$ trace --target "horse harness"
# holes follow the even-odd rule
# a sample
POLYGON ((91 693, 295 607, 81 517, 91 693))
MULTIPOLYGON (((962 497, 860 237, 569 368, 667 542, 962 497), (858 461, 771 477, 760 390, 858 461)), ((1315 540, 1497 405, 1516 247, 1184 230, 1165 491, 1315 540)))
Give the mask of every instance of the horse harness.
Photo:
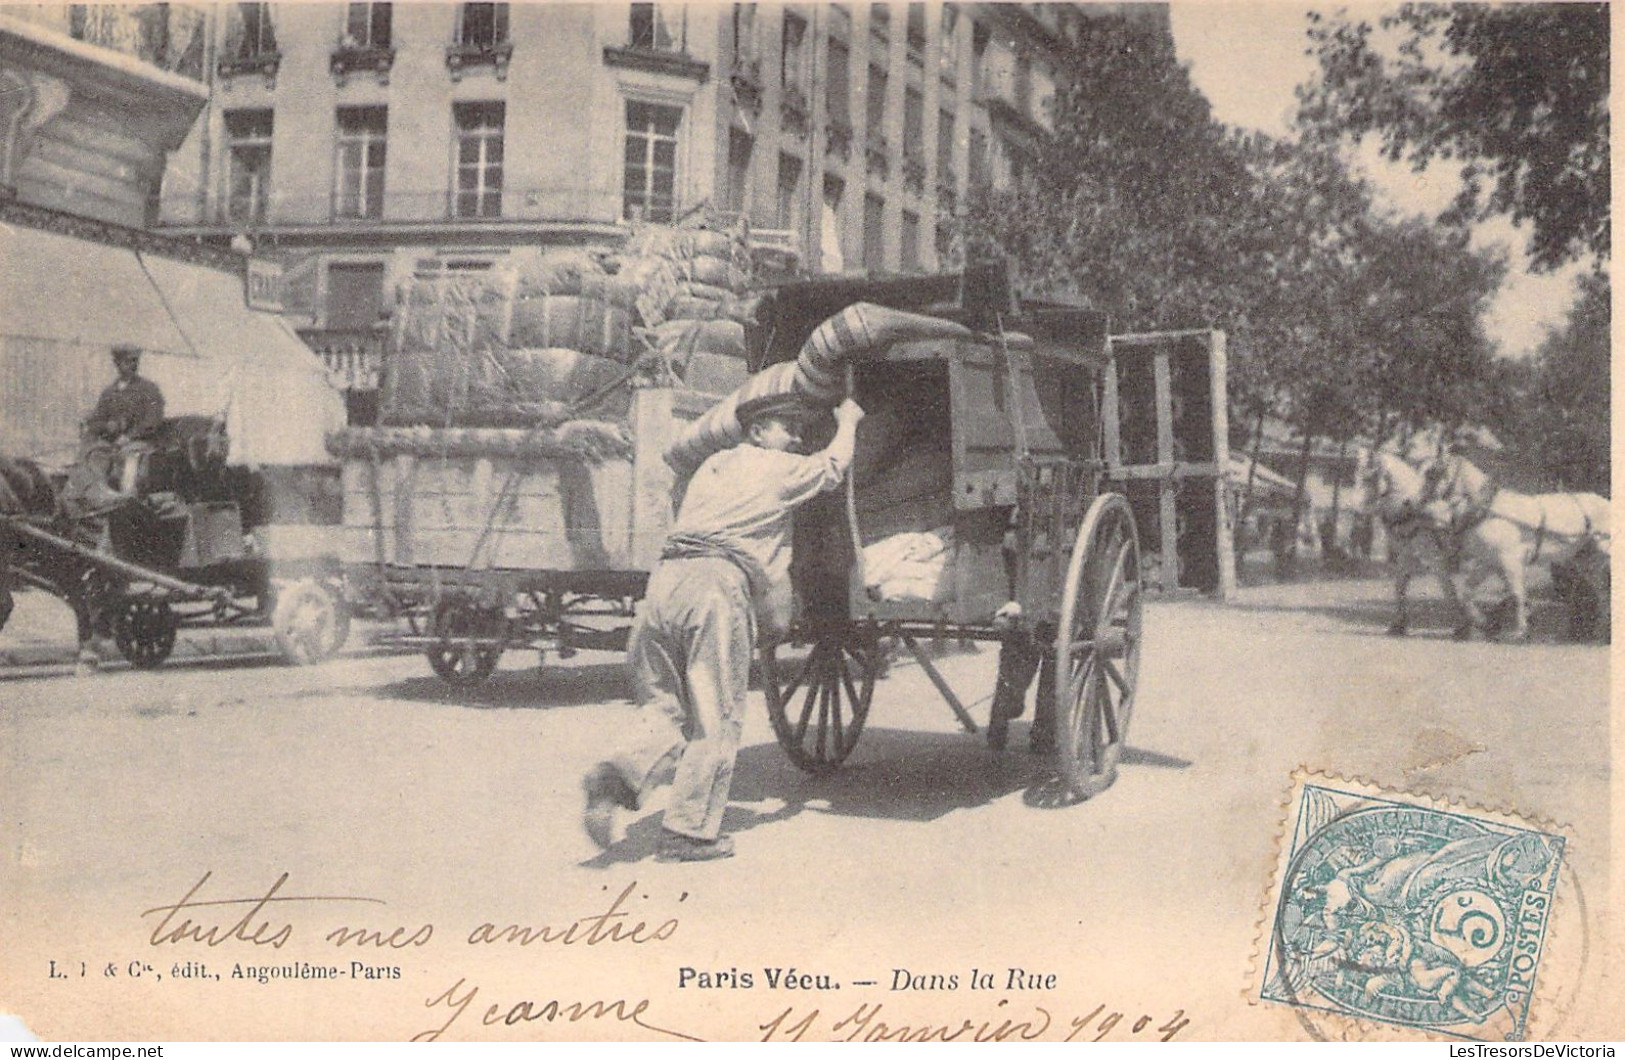
MULTIPOLYGON (((1493 510, 1494 502, 1502 488, 1492 481, 1492 488, 1485 499, 1476 504, 1469 504, 1458 514, 1453 514, 1447 530, 1452 539, 1458 540, 1493 515, 1523 530, 1532 531, 1536 540, 1527 562, 1531 564, 1538 562, 1548 533, 1548 519, 1546 509, 1542 507, 1539 522, 1533 526, 1524 521, 1493 510)), ((1609 535, 1595 532, 1591 517, 1574 493, 1566 492, 1561 494, 1574 503, 1582 518, 1583 528, 1576 537, 1582 542, 1604 538, 1609 535)), ((1456 489, 1457 479, 1455 474, 1446 479, 1442 474, 1430 479, 1429 486, 1430 491, 1442 481, 1444 488, 1437 498, 1450 506, 1461 496, 1456 489)))

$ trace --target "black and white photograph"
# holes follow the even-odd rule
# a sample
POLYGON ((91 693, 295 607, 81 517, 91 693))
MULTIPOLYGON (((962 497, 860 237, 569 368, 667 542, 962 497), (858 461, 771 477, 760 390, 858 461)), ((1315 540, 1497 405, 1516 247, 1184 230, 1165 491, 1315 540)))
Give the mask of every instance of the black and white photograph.
POLYGON ((1595 1043, 1625 1038, 1611 683, 1611 21, 1608 3, 1018 2, 19 3, 0 2, 0 1040, 16 1043, 861 1041, 1595 1043))

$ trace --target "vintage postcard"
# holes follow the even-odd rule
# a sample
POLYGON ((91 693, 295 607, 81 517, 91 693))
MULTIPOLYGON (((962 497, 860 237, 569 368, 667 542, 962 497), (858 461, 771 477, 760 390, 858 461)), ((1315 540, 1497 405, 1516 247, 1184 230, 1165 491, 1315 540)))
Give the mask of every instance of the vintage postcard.
POLYGON ((1591 1042, 1620 1038, 1618 816, 1612 690, 1608 5, 1314 5, 1287 3, 463 3, 25 4, 2 1, 0 29, 0 1014, 43 1041, 1266 1041, 1591 1042))

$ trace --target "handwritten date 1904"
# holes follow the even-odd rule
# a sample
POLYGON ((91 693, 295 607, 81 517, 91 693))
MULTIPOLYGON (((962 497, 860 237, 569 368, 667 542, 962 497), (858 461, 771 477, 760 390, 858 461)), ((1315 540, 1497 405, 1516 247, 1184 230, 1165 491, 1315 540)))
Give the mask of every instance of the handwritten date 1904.
POLYGON ((1170 1041, 1189 1024, 1183 1008, 1159 1024, 1151 1014, 1125 1023, 1125 1013, 1100 1004, 1087 1014, 1065 1019, 1037 1005, 1024 1009, 1008 1009, 1009 1000, 998 1001, 994 1012, 936 1020, 923 1020, 889 1014, 884 1003, 863 1003, 837 1017, 826 1016, 818 1009, 800 1011, 791 1006, 758 1027, 764 1041, 801 1041, 811 1036, 815 1040, 849 1041, 968 1042, 1015 1041, 1100 1041, 1116 1032, 1117 1039, 1170 1041))

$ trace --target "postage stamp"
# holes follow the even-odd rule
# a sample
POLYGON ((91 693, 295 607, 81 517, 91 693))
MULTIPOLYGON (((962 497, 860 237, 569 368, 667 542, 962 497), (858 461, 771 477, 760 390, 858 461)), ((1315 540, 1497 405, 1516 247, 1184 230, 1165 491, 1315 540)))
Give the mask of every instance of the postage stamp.
POLYGON ((1523 1041, 1556 899, 1566 839, 1501 815, 1376 791, 1359 784, 1317 777, 1300 781, 1295 790, 1268 909, 1259 996, 1266 1001, 1477 1041, 1523 1041))

